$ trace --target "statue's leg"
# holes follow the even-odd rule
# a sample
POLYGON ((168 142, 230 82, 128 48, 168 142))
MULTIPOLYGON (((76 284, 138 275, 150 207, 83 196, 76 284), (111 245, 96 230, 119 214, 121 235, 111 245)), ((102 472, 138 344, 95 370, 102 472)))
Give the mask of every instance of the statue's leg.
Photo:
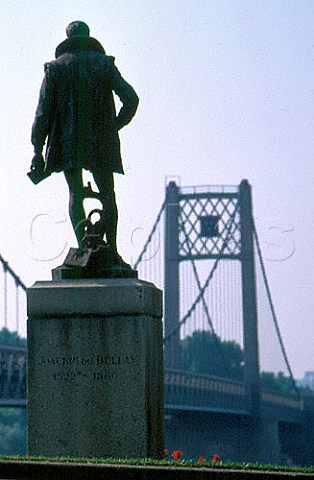
POLYGON ((72 169, 64 171, 65 176, 69 189, 69 213, 71 221, 79 246, 80 246, 82 240, 84 235, 84 227, 85 213, 83 203, 84 198, 83 187, 82 170, 78 169, 72 169))
POLYGON ((102 203, 104 209, 106 213, 106 219, 103 230, 101 233, 101 239, 106 233, 106 239, 112 250, 116 253, 117 251, 117 235, 118 213, 115 196, 114 187, 113 172, 105 173, 102 171, 94 171, 93 174, 94 179, 99 191, 100 195, 100 199, 102 203))

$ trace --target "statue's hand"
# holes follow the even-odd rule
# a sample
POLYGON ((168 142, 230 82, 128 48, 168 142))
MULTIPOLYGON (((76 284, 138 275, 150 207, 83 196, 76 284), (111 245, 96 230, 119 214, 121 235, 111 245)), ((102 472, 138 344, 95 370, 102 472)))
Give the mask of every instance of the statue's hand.
POLYGON ((44 162, 43 155, 40 153, 36 153, 33 158, 32 161, 31 166, 31 170, 44 170, 45 163, 44 162))

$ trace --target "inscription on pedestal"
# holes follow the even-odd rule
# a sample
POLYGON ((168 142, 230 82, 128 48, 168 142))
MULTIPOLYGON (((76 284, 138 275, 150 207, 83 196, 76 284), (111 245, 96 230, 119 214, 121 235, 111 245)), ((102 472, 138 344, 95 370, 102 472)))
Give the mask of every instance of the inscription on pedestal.
POLYGON ((48 370, 50 378, 58 382, 63 381, 69 382, 74 381, 80 378, 84 378, 91 379, 95 381, 104 381, 117 380, 123 377, 125 372, 139 363, 135 355, 127 355, 125 354, 119 355, 99 354, 97 355, 88 357, 72 356, 68 357, 62 356, 41 356, 37 363, 38 366, 48 370), (90 367, 88 368, 81 368, 83 367, 90 367))

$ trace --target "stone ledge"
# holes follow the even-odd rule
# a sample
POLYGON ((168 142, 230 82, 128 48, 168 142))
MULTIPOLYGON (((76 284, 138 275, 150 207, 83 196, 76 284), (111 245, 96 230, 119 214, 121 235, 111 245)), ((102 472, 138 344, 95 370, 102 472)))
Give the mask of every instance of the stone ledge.
POLYGON ((95 316, 138 315, 148 315, 154 317, 162 317, 162 292, 151 283, 133 278, 128 279, 95 279, 73 280, 46 281, 37 282, 27 290, 28 304, 28 313, 32 318, 43 317, 43 310, 45 313, 45 317, 71 316, 80 316, 80 314, 95 316), (43 308, 43 298, 45 298, 45 303, 43 308))
POLYGON ((314 473, 266 471, 242 470, 233 470, 203 467, 199 468, 177 467, 165 467, 126 465, 93 464, 83 463, 67 463, 32 461, 0 461, 0 479, 23 480, 62 480, 66 479, 85 480, 148 480, 257 480, 314 480, 314 473))

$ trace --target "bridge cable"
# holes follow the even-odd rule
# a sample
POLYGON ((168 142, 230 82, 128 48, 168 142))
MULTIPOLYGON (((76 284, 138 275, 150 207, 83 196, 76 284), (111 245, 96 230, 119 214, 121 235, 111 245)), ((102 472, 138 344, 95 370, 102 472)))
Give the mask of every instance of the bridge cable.
MULTIPOLYGON (((233 220, 236 214, 238 208, 237 205, 231 217, 227 229, 226 237, 214 265, 202 289, 200 282, 194 259, 192 259, 192 264, 194 273, 199 289, 199 294, 185 316, 182 318, 177 327, 167 334, 164 338, 165 341, 177 332, 186 322, 192 314, 199 302, 202 301, 204 307, 208 322, 211 328, 217 347, 218 351, 222 357, 223 362, 227 372, 229 369, 218 342, 218 338, 215 332, 204 296, 206 290, 211 280, 220 260, 224 250, 228 244, 233 224, 233 220)), ((148 247, 156 230, 166 205, 167 197, 166 197, 157 216, 154 224, 141 253, 135 263, 133 267, 135 269, 137 268, 147 250, 148 247)), ((191 249, 190 244, 188 240, 189 251, 191 249)), ((185 230, 184 233, 187 238, 185 230)))
POLYGON ((16 319, 16 331, 19 332, 19 287, 16 280, 15 281, 15 301, 16 309, 15 313, 16 319))
POLYGON ((270 307, 272 314, 275 327, 281 349, 287 368, 289 372, 291 381, 294 389, 300 399, 300 393, 298 388, 288 359, 286 351, 281 334, 278 322, 277 317, 271 295, 269 284, 267 279, 266 272, 260 246, 259 240, 256 229, 255 224, 253 224, 253 233, 256 243, 257 250, 262 272, 264 282, 270 307))
POLYGON ((145 254, 154 234, 156 230, 166 205, 167 197, 166 197, 164 201, 156 218, 155 224, 154 224, 150 234, 148 237, 146 242, 141 253, 136 261, 133 266, 133 269, 136 270, 139 264, 142 260, 144 255, 145 254))
POLYGON ((7 270, 14 279, 17 285, 23 289, 24 291, 28 290, 26 286, 20 278, 12 269, 9 265, 7 261, 5 261, 3 257, 0 254, 0 261, 2 264, 5 273, 7 270))
MULTIPOLYGON (((209 311, 208 306, 204 297, 204 295, 202 295, 201 299, 207 320, 208 323, 212 331, 212 335, 219 355, 221 358, 224 367, 227 374, 230 373, 229 367, 220 345, 209 311)), ((195 261, 192 255, 191 242, 187 235, 183 225, 182 229, 185 236, 189 251, 190 258, 192 265, 193 271, 199 291, 200 293, 202 290, 201 284, 200 280, 195 263, 195 261)))
POLYGON ((0 255, 0 263, 3 269, 4 293, 4 328, 8 329, 8 314, 9 310, 8 301, 8 274, 13 278, 15 285, 15 306, 16 328, 17 333, 19 330, 19 291, 20 287, 26 293, 27 287, 23 282, 18 276, 12 269, 9 265, 7 261, 0 255))
POLYGON ((220 251, 218 254, 212 269, 209 274, 207 279, 204 284, 201 290, 194 301, 192 305, 187 312, 182 318, 179 322, 177 326, 164 337, 164 341, 166 340, 176 333, 181 327, 189 318, 195 309, 199 302, 203 297, 208 286, 218 266, 218 263, 222 256, 224 251, 228 244, 231 234, 231 226, 232 228, 234 218, 238 210, 238 204, 231 216, 227 230, 226 237, 224 241, 220 251))
POLYGON ((7 271, 8 271, 5 267, 4 270, 4 325, 5 329, 7 328, 8 314, 8 284, 7 271))

